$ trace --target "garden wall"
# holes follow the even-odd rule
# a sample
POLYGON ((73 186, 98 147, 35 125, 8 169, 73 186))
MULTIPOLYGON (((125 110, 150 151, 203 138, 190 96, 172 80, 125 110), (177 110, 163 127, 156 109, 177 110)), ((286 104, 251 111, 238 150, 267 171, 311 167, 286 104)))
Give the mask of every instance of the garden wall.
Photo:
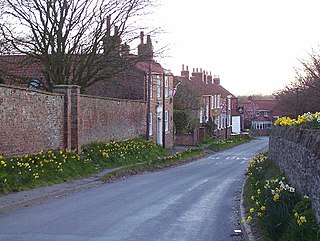
POLYGON ((271 131, 269 147, 269 158, 276 161, 289 179, 292 185, 297 188, 299 192, 310 197, 315 211, 318 222, 320 222, 320 131, 299 127, 276 127, 271 131))
POLYGON ((29 153, 34 153, 39 151, 42 149, 62 148, 64 144, 63 142, 64 130, 64 95, 57 94, 53 94, 27 89, 10 87, 10 88, 0 85, 0 124, 1 128, 0 133, 0 155, 5 156, 17 156, 29 153))
POLYGON ((78 86, 54 86, 54 93, 51 93, 30 89, 0 85, 0 156, 20 156, 26 154, 33 154, 41 150, 58 149, 80 149, 82 145, 95 141, 123 140, 145 135, 146 129, 146 103, 142 101, 132 101, 116 99, 100 98, 80 95, 80 90, 78 86))
POLYGON ((93 142, 107 142, 111 140, 117 141, 131 139, 146 134, 146 102, 139 101, 102 98, 90 96, 84 96, 80 95, 80 113, 79 119, 80 123, 79 127, 80 131, 79 141, 81 146, 93 142))

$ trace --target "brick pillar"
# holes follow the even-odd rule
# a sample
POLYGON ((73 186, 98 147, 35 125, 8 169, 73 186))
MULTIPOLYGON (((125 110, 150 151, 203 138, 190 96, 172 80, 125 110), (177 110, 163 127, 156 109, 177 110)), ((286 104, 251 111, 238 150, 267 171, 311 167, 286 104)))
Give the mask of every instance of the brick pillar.
POLYGON ((65 94, 64 105, 64 148, 72 150, 80 150, 79 135, 79 115, 80 93, 80 87, 75 85, 57 85, 53 87, 53 92, 65 94))

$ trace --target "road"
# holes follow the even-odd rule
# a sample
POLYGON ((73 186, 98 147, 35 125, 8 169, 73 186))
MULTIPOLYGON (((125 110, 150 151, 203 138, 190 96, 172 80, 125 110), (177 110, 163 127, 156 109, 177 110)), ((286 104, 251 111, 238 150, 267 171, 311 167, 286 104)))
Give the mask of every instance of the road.
POLYGON ((210 155, 200 160, 181 166, 154 173, 149 173, 102 185, 37 205, 20 209, 0 215, 0 240, 7 241, 123 241, 231 241, 230 234, 234 228, 232 218, 234 214, 232 208, 236 191, 244 180, 245 169, 250 159, 258 153, 268 148, 268 138, 261 138, 236 147, 210 155))

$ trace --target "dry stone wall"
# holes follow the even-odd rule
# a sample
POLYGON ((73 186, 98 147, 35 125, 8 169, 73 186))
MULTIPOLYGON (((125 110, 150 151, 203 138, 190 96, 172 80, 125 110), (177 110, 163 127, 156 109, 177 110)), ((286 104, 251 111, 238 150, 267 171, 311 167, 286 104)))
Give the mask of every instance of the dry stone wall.
POLYGON ((273 129, 270 136, 269 151, 269 158, 276 161, 289 179, 292 185, 297 188, 299 192, 310 197, 315 211, 318 222, 320 222, 320 131, 306 128, 304 127, 277 127, 273 129))

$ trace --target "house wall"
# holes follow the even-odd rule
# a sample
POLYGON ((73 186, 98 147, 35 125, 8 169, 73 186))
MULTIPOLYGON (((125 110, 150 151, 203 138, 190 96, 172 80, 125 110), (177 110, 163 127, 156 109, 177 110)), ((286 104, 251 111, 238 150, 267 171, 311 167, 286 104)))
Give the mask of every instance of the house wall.
POLYGON ((79 134, 80 132, 79 141, 81 146, 82 146, 91 142, 108 142, 112 140, 117 141, 131 139, 146 134, 146 102, 141 101, 125 100, 106 98, 102 98, 91 96, 80 95, 80 102, 79 123, 79 134))
POLYGON ((0 156, 20 156, 26 154, 35 154, 41 150, 58 149, 79 149, 84 145, 94 141, 99 141, 106 142, 112 140, 118 141, 138 137, 146 134, 146 102, 142 101, 134 101, 86 96, 80 95, 80 90, 78 86, 55 86, 53 90, 59 93, 51 93, 15 87, 11 87, 0 85, 0 122, 1 126, 0 137, 0 156))
POLYGON ((163 105, 165 105, 165 111, 168 111, 169 115, 168 119, 169 121, 169 130, 165 132, 165 148, 169 148, 173 146, 174 137, 173 128, 173 99, 170 92, 173 88, 173 77, 174 76, 170 75, 169 80, 169 87, 168 85, 169 92, 169 96, 165 98, 165 103, 163 103, 163 75, 158 73, 153 73, 152 78, 152 97, 150 101, 150 113, 152 113, 152 133, 150 136, 150 140, 156 143, 158 143, 159 134, 161 135, 162 133, 157 133, 158 131, 157 127, 158 119, 159 117, 163 121, 164 121, 162 113, 163 113, 163 105), (157 97, 157 79, 159 75, 160 77, 160 97, 161 98, 157 97), (161 112, 160 117, 156 115, 159 111, 161 112))
POLYGON ((268 154, 270 158, 278 163, 283 172, 284 171, 290 182, 299 192, 310 197, 318 222, 320 222, 320 197, 319 193, 320 187, 320 131, 313 130, 300 127, 295 127, 277 127, 272 129, 270 137, 269 150, 268 154))
POLYGON ((1 128, 0 135, 0 155, 5 156, 17 156, 29 153, 35 153, 41 150, 46 150, 56 148, 62 148, 64 145, 64 95, 58 94, 54 94, 16 87, 7 87, 3 85, 0 85, 0 124, 1 128))

